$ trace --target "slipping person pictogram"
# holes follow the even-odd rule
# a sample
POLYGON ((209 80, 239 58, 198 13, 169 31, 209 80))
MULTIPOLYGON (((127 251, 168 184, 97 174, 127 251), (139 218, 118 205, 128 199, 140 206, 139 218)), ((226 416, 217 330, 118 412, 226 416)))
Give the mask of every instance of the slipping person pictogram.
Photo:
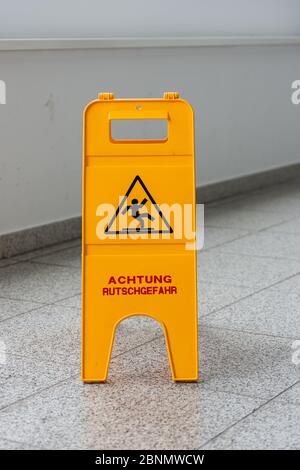
POLYGON ((124 216, 127 212, 131 211, 131 216, 137 220, 140 224, 140 225, 141 226, 136 228, 137 231, 143 230, 145 225, 144 219, 149 219, 150 221, 154 221, 154 217, 152 216, 147 212, 140 213, 140 210, 143 208, 147 201, 147 198, 144 198, 140 204, 138 201, 139 200, 135 198, 131 200, 131 205, 129 205, 121 212, 124 216))
POLYGON ((126 193, 112 218, 105 229, 106 234, 127 234, 131 233, 146 234, 156 234, 173 233, 173 229, 153 198, 142 179, 139 175, 136 175, 129 187, 126 193), (119 214, 125 215, 127 213, 140 224, 138 227, 131 227, 123 226, 119 222, 119 214), (153 216, 157 214, 161 220, 162 225, 161 229, 154 225, 152 227, 150 223, 159 220, 153 216), (147 203, 150 203, 153 209, 150 214, 146 206, 147 203), (135 197, 130 200, 129 197, 137 194, 135 193, 142 194, 139 198, 135 197), (145 221, 149 221, 147 227, 145 221), (143 195, 148 196, 143 198, 143 195))

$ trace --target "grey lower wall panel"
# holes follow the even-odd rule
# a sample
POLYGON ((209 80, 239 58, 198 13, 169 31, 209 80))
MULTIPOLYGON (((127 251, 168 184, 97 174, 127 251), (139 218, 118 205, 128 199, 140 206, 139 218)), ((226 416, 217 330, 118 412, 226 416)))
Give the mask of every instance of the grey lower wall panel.
POLYGON ((66 241, 81 237, 81 216, 72 218, 43 225, 11 233, 0 235, 0 258, 7 258, 40 248, 66 241))
POLYGON ((233 179, 197 188, 197 203, 207 203, 226 198, 254 191, 285 182, 299 180, 300 185, 300 163, 291 165, 282 167, 233 179))
MULTIPOLYGON (((81 237, 81 216, 76 217, 35 227, 16 232, 0 235, 0 258, 7 258, 33 250, 81 237)), ((197 188, 197 203, 209 203, 221 199, 257 190, 265 187, 296 180, 300 182, 300 164, 295 164, 242 177, 197 188)))

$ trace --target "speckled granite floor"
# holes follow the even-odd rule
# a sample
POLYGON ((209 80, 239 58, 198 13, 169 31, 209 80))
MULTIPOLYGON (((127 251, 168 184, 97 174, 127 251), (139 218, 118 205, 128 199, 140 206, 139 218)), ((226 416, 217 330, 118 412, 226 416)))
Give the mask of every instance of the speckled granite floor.
POLYGON ((201 381, 197 384, 175 384, 171 382, 164 342, 160 328, 154 321, 141 317, 127 320, 118 328, 108 384, 83 385, 79 379, 80 356, 80 240, 36 251, 0 262, 0 448, 25 449, 36 448, 151 449, 300 449, 300 184, 289 183, 206 206, 206 247, 198 256, 199 276, 199 332, 201 381))

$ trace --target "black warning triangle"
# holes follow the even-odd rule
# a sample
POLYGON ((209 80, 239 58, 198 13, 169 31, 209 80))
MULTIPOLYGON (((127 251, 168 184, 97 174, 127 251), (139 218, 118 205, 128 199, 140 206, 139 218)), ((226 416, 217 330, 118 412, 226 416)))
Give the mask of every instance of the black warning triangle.
POLYGON ((173 233, 173 230, 166 218, 162 212, 159 208, 140 176, 136 175, 128 189, 126 193, 112 218, 105 229, 106 234, 127 234, 131 233, 138 234, 158 234, 173 233), (133 199, 132 201, 132 205, 127 205, 127 201, 129 196, 132 192, 137 183, 139 183, 147 196, 154 207, 158 215, 162 220, 164 224, 165 228, 161 229, 154 228, 150 227, 144 227, 144 218, 148 218, 151 222, 152 215, 145 213, 140 214, 139 207, 143 205, 147 199, 145 198, 140 204, 137 199, 133 199), (139 223, 140 221, 142 226, 134 228, 128 228, 126 227, 119 230, 113 230, 112 227, 122 209, 126 212, 129 208, 132 213, 132 217, 136 219, 139 223), (137 203, 133 203, 135 201, 137 203))

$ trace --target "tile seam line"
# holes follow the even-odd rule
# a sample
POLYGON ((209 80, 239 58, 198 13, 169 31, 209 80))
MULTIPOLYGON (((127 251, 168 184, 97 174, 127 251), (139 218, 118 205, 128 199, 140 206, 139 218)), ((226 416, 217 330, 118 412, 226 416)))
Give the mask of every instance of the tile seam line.
MULTIPOLYGON (((299 216, 293 217, 293 218, 285 220, 279 223, 273 224, 271 226, 263 228, 261 231, 267 231, 271 228, 281 227, 282 226, 286 224, 291 222, 296 221, 300 218, 299 216)), ((295 234, 295 232, 291 232, 290 234, 295 234)), ((300 199, 299 201, 299 206, 300 204, 300 199)), ((281 233, 283 232, 279 232, 277 233, 281 233)), ((297 232, 296 233, 297 235, 297 232)))
MULTIPOLYGON (((48 305, 57 305, 58 303, 66 301, 78 296, 81 295, 81 291, 77 294, 73 294, 75 295, 68 296, 62 299, 56 301, 49 304, 45 304, 48 305)), ((80 307, 69 307, 72 308, 79 308, 81 311, 81 304, 80 307)), ((67 307, 65 304, 64 307, 67 307)))
MULTIPOLYGON (((279 280, 274 283, 253 292, 243 297, 238 299, 227 305, 213 311, 205 315, 204 318, 206 318, 216 313, 218 313, 224 309, 237 304, 237 303, 253 296, 278 285, 287 281, 299 275, 300 271, 296 273, 283 279, 279 280)), ((251 288, 249 287, 244 287, 247 288, 251 288)))
POLYGON ((71 266, 72 265, 58 264, 53 263, 39 262, 31 260, 27 260, 26 263, 33 265, 39 265, 50 266, 66 268, 76 271, 74 270, 80 270, 81 273, 81 267, 71 266))
MULTIPOLYGON (((299 217, 292 216, 294 217, 290 218, 289 218, 283 221, 269 225, 260 229, 255 229, 255 230, 247 228, 248 227, 227 227, 229 226, 210 224, 211 223, 205 224, 205 221, 204 223, 204 227, 222 229, 242 230, 247 231, 249 232, 247 236, 254 235, 257 233, 261 233, 262 232, 267 231, 272 228, 280 226, 298 219, 299 217)), ((256 211, 247 211, 250 212, 258 212, 256 211)), ((271 214, 276 214, 275 212, 271 214)), ((260 214, 262 213, 261 211, 260 214)))
MULTIPOLYGON (((228 251, 224 251, 218 254, 221 255, 233 255, 246 258, 262 259, 273 260, 292 261, 296 261, 300 262, 300 255, 297 257, 274 256, 267 256, 238 252, 239 251, 234 251, 228 250, 228 251)), ((215 250, 220 249, 220 247, 222 251, 222 247, 229 244, 235 240, 230 240, 232 241, 225 242, 224 244, 217 246, 208 248, 202 251, 204 253, 210 253, 210 254, 215 250)), ((198 258, 197 263, 197 267, 202 267, 199 265, 200 261, 198 258)), ((243 236, 245 237, 240 237, 238 240, 246 238, 248 236, 243 236)), ((200 253, 201 255, 201 251, 200 249, 200 253)), ((225 249, 226 250, 226 246, 225 249)))
MULTIPOLYGON (((38 395, 43 392, 48 390, 55 386, 59 385, 77 376, 77 375, 73 374, 65 378, 64 378, 52 384, 38 390, 30 394, 25 397, 20 398, 8 404, 1 407, 0 408, 0 416, 1 418, 1 413, 7 409, 27 400, 33 397, 38 395)), ((4 438, 4 436, 1 437, 4 438)))
MULTIPOLYGON (((59 308, 59 307, 74 310, 79 310, 81 313, 81 307, 77 307, 67 306, 63 305, 63 306, 58 305, 59 302, 66 300, 80 294, 79 292, 79 294, 75 294, 74 296, 61 299, 55 302, 49 303, 41 303, 36 307, 27 311, 19 313, 20 314, 12 315, 11 317, 5 318, 0 320, 0 324, 13 318, 19 317, 43 308, 53 306, 59 308)), ((23 302, 31 302, 30 300, 18 299, 12 299, 5 297, 0 297, 0 299, 2 298, 6 300, 11 300, 23 302)))
MULTIPOLYGON (((164 338, 164 334, 157 334, 152 338, 142 343, 120 352, 116 354, 111 356, 111 360, 113 360, 136 349, 140 348, 147 344, 162 338, 164 338)), ((9 353, 9 355, 14 357, 26 359, 30 359, 35 360, 31 355, 26 355, 16 352, 12 352, 14 353, 9 353)), ((61 362, 50 360, 44 359, 39 359, 40 362, 43 363, 55 365, 65 365, 65 362, 61 362)), ((70 364, 69 367, 77 367, 79 372, 79 375, 78 373, 74 373, 74 377, 80 375, 80 365, 78 368, 78 364, 70 364)))
MULTIPOLYGON (((20 359, 29 359, 33 361, 40 363, 38 364, 53 365, 51 366, 60 364, 67 365, 64 363, 60 363, 52 361, 54 360, 40 359, 37 361, 34 357, 22 354, 17 352, 12 352, 14 353, 9 353, 9 357, 12 357, 20 359)), ((68 367, 73 368, 77 367, 77 365, 75 364, 73 365, 68 365, 68 367)), ((0 379, 0 384, 3 383, 0 379)))
MULTIPOLYGON (((285 260, 288 261, 296 261, 300 262, 300 255, 297 257, 272 256, 268 256, 249 254, 245 253, 236 251, 232 251, 228 250, 229 251, 225 251, 221 254, 228 255, 235 255, 258 259, 269 259, 281 261, 285 260)), ((213 248, 210 249, 213 250, 213 248)), ((221 247, 223 246, 222 244, 221 247)))
MULTIPOLYGON (((154 337, 145 342, 135 346, 129 349, 127 349, 115 355, 112 354, 111 359, 112 360, 120 356, 145 345, 160 338, 162 336, 156 335, 154 337)), ((25 359, 31 359, 32 361, 32 353, 24 354, 13 352, 15 353, 9 353, 10 356, 12 356, 25 359)), ((58 365, 66 365, 66 363, 64 362, 54 360, 50 361, 47 361, 49 360, 43 358, 39 361, 47 364, 58 365)), ((73 364, 69 363, 67 367, 77 367, 78 369, 78 373, 74 374, 74 376, 80 376, 80 368, 81 370, 80 364, 73 364)), ((80 359, 80 350, 78 356, 80 359)), ((1 412, 1 407, 0 410, 1 412)))
POLYGON ((29 263, 33 265, 37 265, 52 266, 57 267, 68 268, 74 270, 72 269, 80 270, 81 273, 81 267, 77 267, 73 265, 73 266, 70 265, 46 262, 30 260, 31 261, 26 261, 29 263))
MULTIPOLYGON (((25 302, 31 303, 35 303, 42 307, 44 306, 55 305, 60 302, 70 299, 76 296, 81 295, 81 291, 77 293, 57 300, 58 301, 50 302, 41 302, 34 300, 30 300, 22 298, 18 298, 7 296, 0 296, 0 299, 5 300, 9 300, 13 301, 22 302, 27 303, 25 302)), ((71 308, 77 308, 75 307, 68 307, 71 308)))
POLYGON ((245 289, 252 289, 254 288, 248 285, 247 286, 239 284, 231 283, 230 284, 222 282, 219 278, 217 281, 214 281, 206 279, 203 279, 199 280, 199 278, 197 282, 198 286, 199 286, 203 284, 218 285, 224 287, 229 287, 240 288, 241 290, 245 289))
MULTIPOLYGON (((46 387, 42 388, 35 392, 17 400, 9 404, 2 407, 0 407, 0 415, 1 417, 1 412, 7 409, 8 408, 15 406, 21 402, 25 401, 50 389, 54 387, 70 380, 70 379, 78 377, 80 375, 79 372, 75 374, 73 374, 46 387)), ((112 360, 129 352, 145 345, 157 340, 161 337, 159 336, 152 338, 152 339, 125 351, 122 352, 116 355, 111 358, 112 360)), ((22 356, 14 354, 13 355, 20 358, 28 358, 28 356, 22 356)), ((55 365, 55 363, 51 364, 55 365)), ((2 438, 6 438, 4 437, 2 436, 2 438)), ((109 375, 109 370, 108 373, 109 375)))
POLYGON ((206 328, 220 330, 228 331, 237 333, 237 332, 249 334, 257 336, 262 336, 270 338, 286 340, 294 340, 299 339, 299 335, 295 336, 285 336, 273 335, 266 333, 259 333, 254 331, 248 330, 236 329, 225 327, 224 327, 213 325, 205 324, 206 328))
MULTIPOLYGON (((240 211, 248 213, 255 213, 263 215, 264 214, 268 215, 272 214, 274 215, 278 214, 278 211, 272 210, 263 210, 255 208, 244 207, 238 208, 232 208, 233 205, 237 203, 242 203, 246 201, 246 200, 240 198, 238 199, 233 201, 227 202, 219 202, 219 203, 212 206, 209 205, 209 203, 201 203, 199 204, 203 204, 208 207, 208 212, 212 211, 216 209, 224 209, 224 213, 228 208, 236 212, 240 212, 240 211)), ((300 203, 300 198, 289 198, 290 203, 291 202, 296 202, 296 201, 300 203)), ((287 217, 295 218, 299 218, 299 215, 293 214, 289 214, 291 215, 287 215, 287 217)))
MULTIPOLYGON (((210 252, 214 250, 215 248, 219 248, 225 245, 228 245, 233 242, 238 240, 242 240, 249 237, 249 238, 260 234, 267 231, 274 226, 271 226, 264 228, 255 232, 246 234, 231 240, 225 241, 226 242, 220 244, 213 247, 209 247, 205 249, 206 252, 210 252)), ((296 257, 274 256, 265 256, 239 252, 239 251, 225 251, 221 254, 233 254, 241 256, 245 256, 253 258, 279 259, 297 260, 298 261, 300 260, 300 256, 296 257)), ((283 232, 276 232, 276 234, 280 234, 283 232)), ((204 244, 205 242, 205 233, 204 235, 204 244)), ((199 252, 203 251, 205 250, 199 250, 199 252)), ((272 233, 270 233, 270 236, 272 236, 272 233)), ((296 235, 294 234, 288 234, 291 235, 296 235)), ((226 250, 226 246, 225 246, 225 250, 226 250)), ((299 237, 300 239, 300 234, 299 237)))
MULTIPOLYGON (((214 205, 227 205, 238 202, 239 200, 243 202, 250 198, 257 198, 272 197, 276 193, 278 189, 282 190, 283 188, 285 193, 290 193, 290 188, 293 188, 294 192, 295 188, 293 183, 288 189, 286 187, 287 183, 287 182, 278 183, 261 189, 257 189, 245 192, 230 196, 226 196, 222 198, 213 200, 203 204, 209 205, 213 205, 210 207, 214 207, 214 205)), ((280 202, 284 203, 287 202, 300 202, 299 191, 297 195, 283 194, 282 191, 279 195, 280 202)), ((253 209, 260 212, 267 212, 267 210, 257 209, 253 209)), ((248 208, 244 210, 254 210, 248 208)), ((202 189, 198 185, 197 188, 202 189)), ((297 181, 298 185, 299 185, 298 179, 297 181)))
POLYGON ((30 300, 26 300, 19 298, 18 298, 7 296, 0 295, 0 300, 7 300, 19 302, 30 303, 35 303, 42 306, 45 305, 47 305, 47 303, 41 302, 35 300, 35 301, 30 300))
POLYGON ((207 390, 216 392, 217 393, 222 393, 230 395, 234 395, 234 396, 246 398, 259 400, 263 402, 264 400, 268 400, 269 398, 266 396, 260 396, 248 394, 247 393, 235 392, 231 390, 224 390, 224 389, 213 386, 211 386, 204 380, 202 383, 204 384, 207 390))
MULTIPOLYGON (((236 238, 238 239, 242 239, 242 238, 254 236, 261 233, 268 232, 268 230, 272 229, 275 227, 277 227, 293 221, 297 219, 294 218, 293 219, 289 219, 285 221, 278 223, 272 224, 266 227, 260 228, 262 229, 257 229, 253 231, 245 228, 234 228, 231 230, 242 230, 249 233, 247 233, 236 238)), ((207 225, 206 226, 204 221, 204 241, 205 239, 205 227, 217 228, 221 228, 220 227, 207 225)), ((227 244, 235 240, 228 240, 223 243, 223 244, 227 244)), ((229 227, 222 227, 224 230, 224 228, 228 228, 229 230, 229 227)), ((281 232, 273 232, 276 233, 283 233, 281 232)), ((290 233, 293 234, 295 233, 290 233)))
POLYGON ((297 381, 288 387, 284 390, 280 392, 276 395, 260 405, 249 413, 247 414, 243 417, 219 433, 217 434, 212 438, 204 442, 198 450, 201 450, 201 448, 211 442, 212 442, 218 438, 223 434, 229 430, 235 427, 235 426, 243 421, 255 413, 259 411, 264 407, 270 403, 275 400, 294 386, 300 382, 299 378, 297 381))
MULTIPOLYGON (((17 318, 18 318, 29 313, 31 313, 37 310, 42 309, 45 307, 52 305, 50 304, 41 304, 41 305, 25 312, 22 312, 18 314, 10 316, 11 317, 5 318, 0 320, 0 324, 12 319, 17 318)), ((1 338, 1 334, 0 336, 1 338)))
MULTIPOLYGON (((252 204, 253 206, 256 204, 246 200, 248 199, 243 199, 239 198, 239 199, 233 201, 227 202, 221 202, 212 206, 207 203, 198 203, 203 204, 208 207, 208 211, 212 211, 215 209, 219 209, 224 208, 224 212, 228 208, 235 212, 241 211, 247 213, 251 213, 266 214, 270 215, 271 214, 279 214, 275 209, 265 209, 263 210, 256 207, 252 208, 248 207, 252 204), (247 207, 231 207, 239 204, 243 205, 243 202, 250 205, 247 207)), ((280 201, 281 204, 284 205, 286 204, 289 208, 289 203, 293 203, 300 202, 300 197, 294 198, 289 198, 285 201, 280 201)), ((292 212, 286 215, 289 217, 297 218, 300 216, 296 213, 292 212)))
MULTIPOLYGON (((262 194, 269 194, 273 192, 275 188, 285 189, 288 184, 293 187, 298 183, 298 177, 291 178, 285 179, 284 180, 276 182, 275 183, 258 188, 252 188, 245 192, 240 192, 235 194, 224 196, 223 198, 215 199, 206 204, 215 204, 219 201, 229 200, 244 199, 251 195, 258 196, 262 194)), ((292 198, 298 199, 298 195, 292 198)), ((201 187, 197 186, 201 189, 201 187)))
MULTIPOLYGON (((300 237, 300 229, 299 232, 291 232, 293 231, 288 232, 282 231, 277 231, 275 230, 271 232, 271 234, 284 235, 299 235, 300 237)), ((270 228, 272 228, 271 226, 270 228)))
POLYGON ((209 247, 205 248, 205 231, 204 234, 204 248, 197 250, 197 254, 199 251, 200 253, 202 252, 211 250, 215 248, 219 248, 228 243, 236 241, 244 238, 250 235, 249 234, 249 233, 239 236, 236 237, 232 239, 216 245, 209 247))
POLYGON ((239 232, 245 232, 240 236, 242 237, 246 235, 251 235, 255 234, 258 230, 252 230, 248 228, 238 227, 231 227, 233 228, 226 226, 219 226, 212 224, 205 224, 205 222, 204 221, 204 225, 196 227, 199 231, 203 230, 204 228, 204 233, 206 228, 211 229, 216 229, 220 231, 223 230, 228 231, 239 232))

